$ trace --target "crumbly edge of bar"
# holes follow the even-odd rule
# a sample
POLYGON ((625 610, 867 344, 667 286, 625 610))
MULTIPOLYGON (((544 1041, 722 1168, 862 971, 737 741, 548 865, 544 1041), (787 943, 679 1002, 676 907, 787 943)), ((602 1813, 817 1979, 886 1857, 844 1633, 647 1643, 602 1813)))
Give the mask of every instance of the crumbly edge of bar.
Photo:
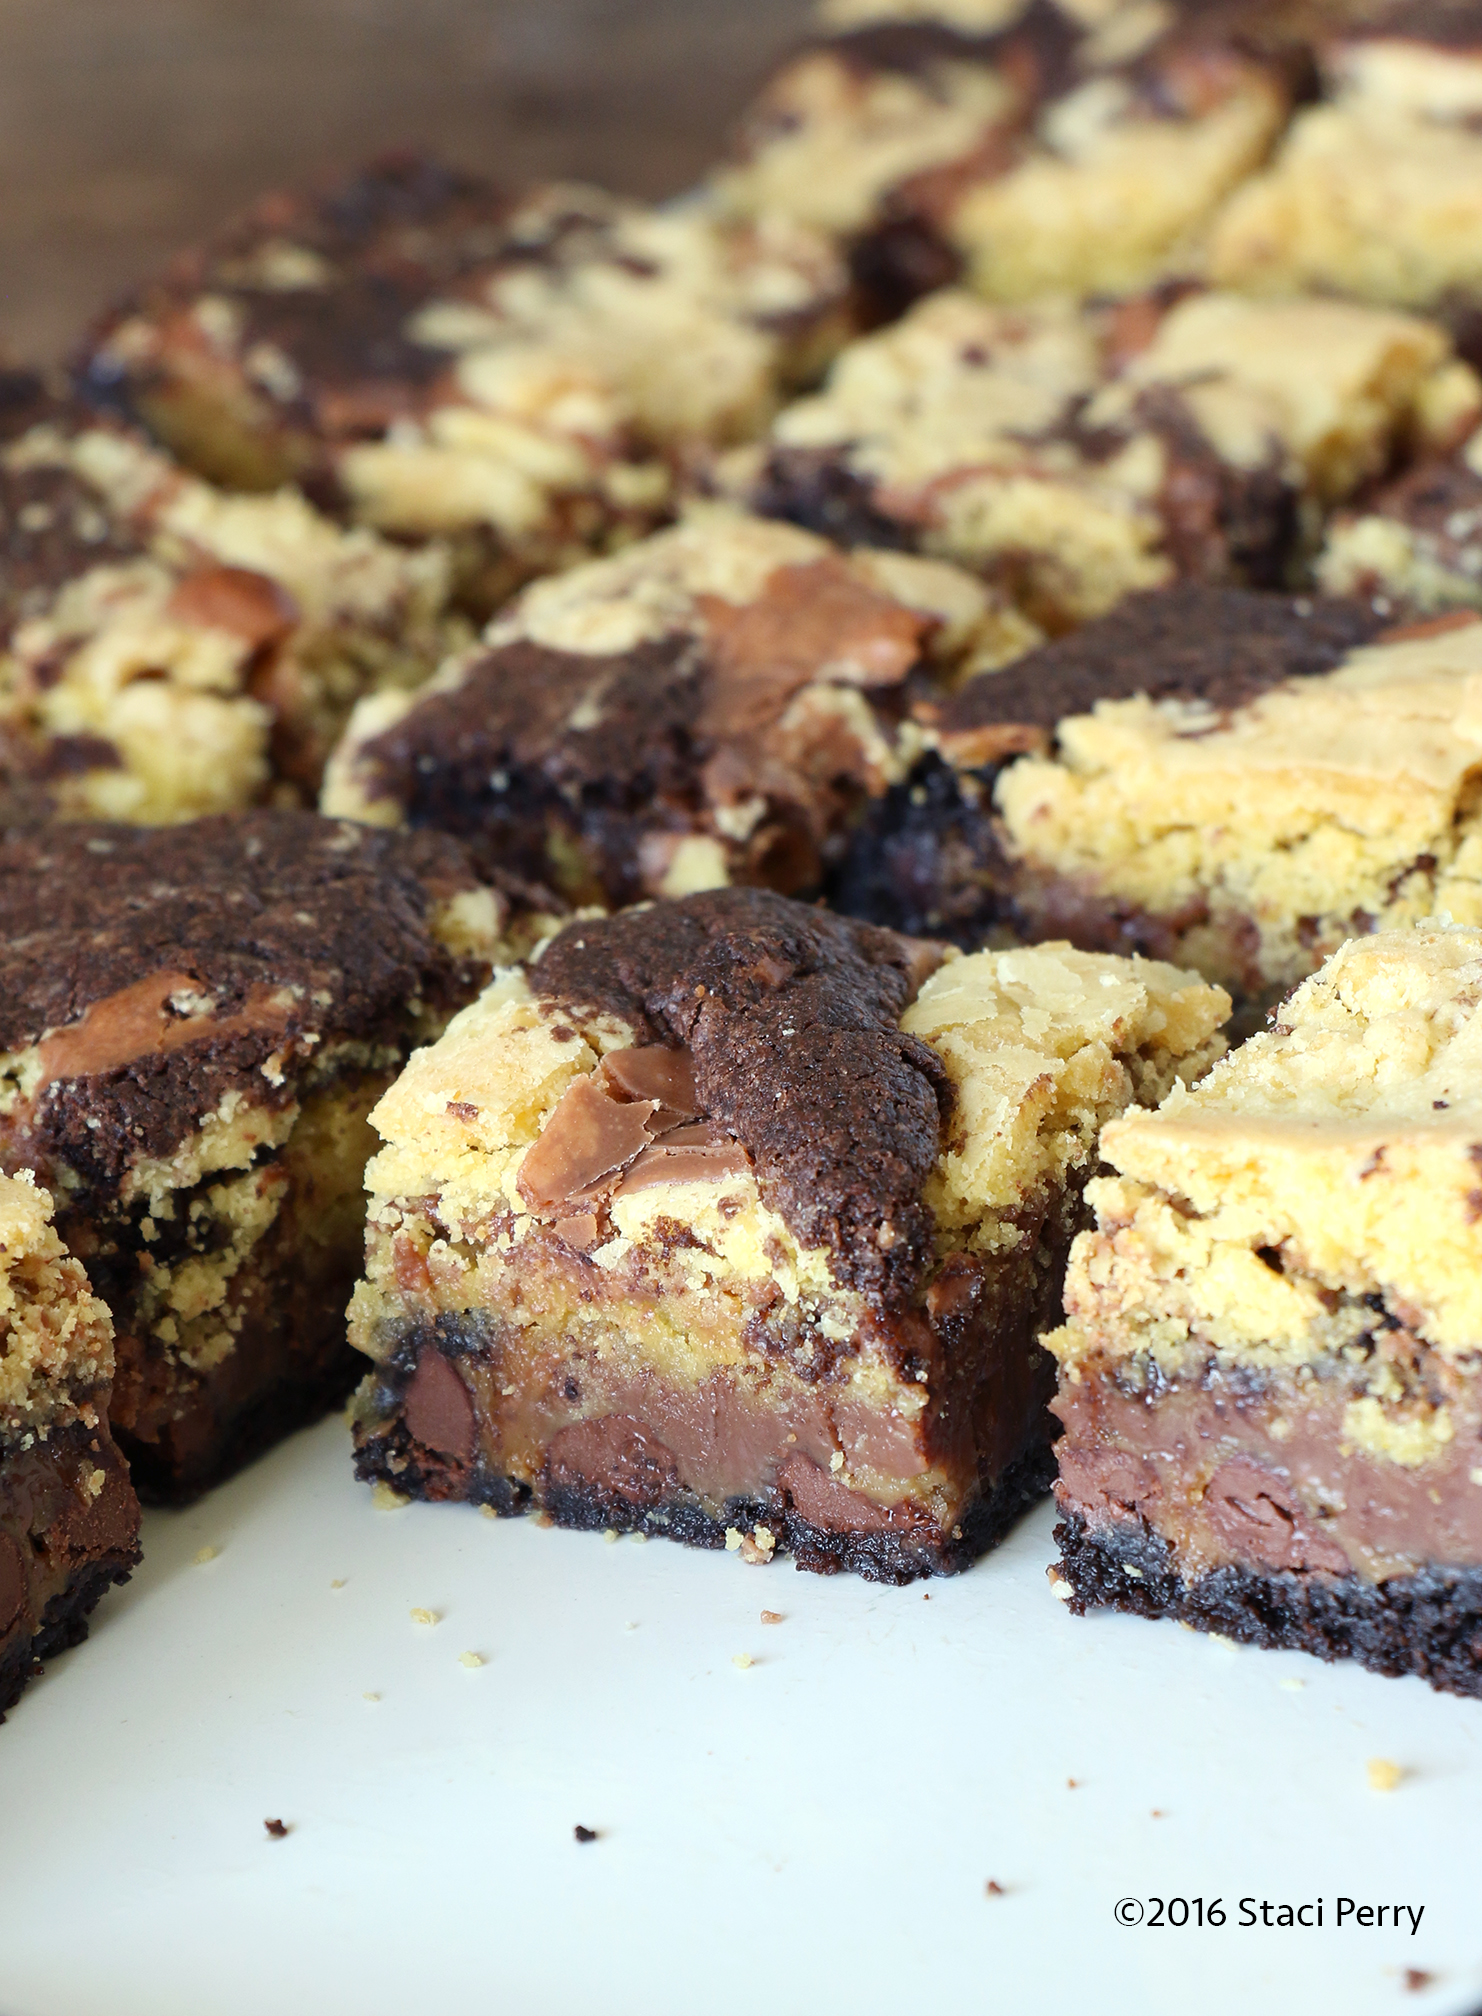
POLYGON ((1120 1522, 1117 1531, 1092 1526, 1071 1510, 1054 1529, 1060 1550, 1059 1575, 1071 1587, 1067 1605, 1077 1616, 1105 1607, 1151 1619, 1173 1619, 1197 1629, 1263 1648, 1301 1650, 1328 1661, 1349 1658, 1384 1676, 1418 1675, 1439 1691, 1482 1699, 1482 1570, 1434 1567, 1376 1584, 1356 1575, 1338 1576, 1317 1571, 1258 1572, 1227 1565, 1186 1583, 1173 1565, 1168 1545, 1145 1520, 1120 1522))
POLYGON ((92 1291, 82 1264, 70 1254, 52 1223, 53 1203, 47 1192, 21 1176, 0 1180, 0 1197, 6 1205, 4 1262, 0 1274, 10 1304, 0 1321, 0 1448, 11 1442, 43 1438, 90 1410, 99 1391, 105 1391, 114 1369, 112 1328, 107 1309, 92 1291))
POLYGON ((36 1676, 44 1662, 87 1639, 92 1611, 111 1587, 129 1582, 134 1561, 125 1567, 108 1561, 91 1561, 78 1566, 65 1590, 49 1602, 39 1631, 31 1638, 20 1637, 0 1650, 0 1722, 16 1704, 30 1679, 36 1676))
POLYGON ((356 1452, 356 1474, 364 1481, 385 1483, 401 1495, 432 1501, 461 1500, 485 1506, 502 1517, 538 1511, 560 1526, 587 1531, 639 1532, 713 1550, 725 1547, 728 1527, 750 1535, 760 1527, 770 1533, 778 1550, 792 1553, 798 1567, 819 1573, 853 1572, 870 1581, 900 1585, 922 1576, 960 1572, 1000 1540, 1028 1507, 1044 1496, 1054 1477, 1054 1459, 1048 1443, 1027 1449, 998 1479, 990 1494, 971 1502, 951 1535, 928 1539, 918 1534, 830 1532, 811 1524, 789 1508, 781 1512, 760 1500, 729 1500, 720 1516, 712 1515, 692 1492, 675 1492, 657 1507, 640 1508, 618 1495, 560 1487, 539 1493, 523 1482, 444 1460, 411 1441, 404 1422, 363 1440, 356 1452))

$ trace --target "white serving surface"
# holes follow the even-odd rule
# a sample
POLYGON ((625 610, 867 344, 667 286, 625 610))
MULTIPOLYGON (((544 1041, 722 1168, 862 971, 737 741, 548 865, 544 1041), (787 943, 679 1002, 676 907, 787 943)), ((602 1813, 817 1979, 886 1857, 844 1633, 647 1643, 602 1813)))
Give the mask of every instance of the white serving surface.
POLYGON ((98 1613, 89 1644, 57 1660, 0 1731, 0 2012, 14 2016, 417 2016, 488 2009, 516 2016, 755 2016, 755 2012, 986 2012, 986 2016, 1247 2016, 1461 2016, 1482 2006, 1482 1929, 1477 1842, 1482 1803, 1482 1702, 1115 1616, 1075 1620, 1049 1591, 1051 1510, 1031 1515, 999 1551, 962 1577, 897 1590, 714 1554, 491 1520, 464 1506, 379 1511, 350 1474, 347 1431, 335 1420, 297 1438, 192 1510, 147 1516, 145 1566, 98 1613), (1223 1929, 1118 1925, 1118 1899, 1223 1897, 1223 1929), (1419 1933, 1333 1924, 1336 1897, 1425 1907, 1419 1933), (1240 1927, 1240 1897, 1325 1904, 1323 1929, 1240 1927), (1369 1758, 1405 1768, 1395 1791, 1370 1789, 1369 1758))

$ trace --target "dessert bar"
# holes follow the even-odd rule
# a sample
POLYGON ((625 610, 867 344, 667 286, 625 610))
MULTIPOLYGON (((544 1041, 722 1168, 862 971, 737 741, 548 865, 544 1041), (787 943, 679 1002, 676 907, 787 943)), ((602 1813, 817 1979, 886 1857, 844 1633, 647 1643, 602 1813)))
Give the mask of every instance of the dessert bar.
POLYGON ((0 854, 0 1167, 33 1173, 57 1198, 57 1229, 112 1312, 117 1342, 111 1420, 141 1491, 156 1497, 187 1497, 344 1395, 352 1381, 343 1314, 360 1256, 368 1113, 417 1043, 429 1040, 486 979, 511 908, 473 878, 456 843, 438 836, 384 834, 295 812, 260 812, 153 830, 86 822, 9 835, 0 854))
POLYGON ((604 550, 655 525, 669 507, 672 458, 701 443, 743 440, 765 425, 785 389, 814 375, 850 330, 848 278, 829 242, 786 220, 722 221, 698 201, 657 210, 583 187, 547 186, 513 200, 421 157, 392 156, 335 189, 270 196, 212 244, 184 259, 105 322, 80 367, 90 395, 138 414, 185 460, 218 480, 255 489, 294 478, 331 506, 400 537, 448 536, 454 547, 461 598, 485 615, 523 579, 604 550))
POLYGON ((38 1663, 85 1637, 90 1613, 111 1585, 125 1580, 138 1558, 139 1508, 125 1464, 110 1436, 106 1410, 113 1367, 112 1329, 107 1307, 92 1293, 83 1267, 67 1253, 52 1224, 52 1201, 27 1173, 0 1177, 0 1717, 14 1704, 38 1663))
POLYGON ((1046 1361, 1034 1339, 1053 1313, 1100 1125, 1135 1099, 1150 1102, 1221 1052, 1225 995, 1166 965, 1076 953, 1064 945, 966 958, 758 890, 727 889, 567 926, 532 963, 508 971, 405 1071, 372 1116, 386 1144, 371 1166, 367 1270, 351 1307, 351 1337, 376 1363, 355 1404, 359 1471, 406 1494, 535 1511, 575 1527, 641 1530, 765 1559, 785 1547, 806 1567, 898 1581, 962 1566, 997 1538, 1049 1476, 1046 1361))
POLYGON ((929 11, 845 2, 825 9, 820 32, 771 79, 743 120, 734 160, 713 178, 721 200, 745 215, 787 215, 834 233, 848 246, 855 272, 881 310, 895 309, 926 289, 959 279, 1000 300, 1131 290, 1198 269, 1205 228, 1231 189, 1262 162, 1286 121, 1301 65, 1274 41, 1231 31, 1230 9, 1078 6, 1074 0, 952 0, 929 11))
POLYGON ((1331 594, 1383 595, 1417 612, 1482 607, 1482 432, 1477 430, 1450 455, 1426 458, 1332 521, 1315 569, 1318 583, 1331 594))
POLYGON ((53 816, 158 824, 247 806, 271 796, 313 802, 327 753, 360 694, 423 681, 460 633, 445 621, 449 566, 438 549, 408 552, 363 529, 343 530, 289 490, 262 497, 229 496, 184 473, 135 435, 49 398, 18 373, 0 385, 0 761, 53 816))
POLYGON ((779 416, 765 444, 720 458, 714 482, 759 509, 850 543, 892 545, 953 560, 1003 584, 1035 622, 1058 631, 1105 611, 1127 593, 1189 577, 1275 588, 1287 584, 1322 514, 1415 445, 1451 439, 1482 402, 1482 390, 1437 325, 1391 311, 1322 300, 1262 302, 1216 293, 1178 291, 1080 308, 1053 302, 1009 309, 948 289, 921 303, 897 324, 848 346, 817 395, 796 401, 779 416))
POLYGON ((734 882, 762 883, 789 893, 817 890, 863 804, 903 777, 922 745, 910 710, 973 671, 1023 651, 1039 634, 1000 596, 951 566, 889 551, 841 555, 820 538, 790 526, 713 510, 614 556, 533 586, 419 695, 386 694, 361 706, 328 769, 324 810, 387 825, 437 826, 461 836, 478 860, 554 887, 571 901, 618 904, 734 882))
POLYGON ((1356 1659, 1382 1674, 1416 1673, 1449 1692, 1482 1696, 1482 1234, 1477 1203, 1482 932, 1429 927, 1348 942, 1284 1004, 1273 1030, 1252 1038, 1192 1090, 1177 1087, 1156 1113, 1129 1113, 1103 1130, 1102 1152, 1114 1172, 1088 1186, 1098 1223, 1073 1246, 1066 1291, 1067 1324, 1045 1339, 1059 1364, 1061 1592, 1078 1613, 1100 1605, 1179 1620, 1241 1641, 1356 1659))

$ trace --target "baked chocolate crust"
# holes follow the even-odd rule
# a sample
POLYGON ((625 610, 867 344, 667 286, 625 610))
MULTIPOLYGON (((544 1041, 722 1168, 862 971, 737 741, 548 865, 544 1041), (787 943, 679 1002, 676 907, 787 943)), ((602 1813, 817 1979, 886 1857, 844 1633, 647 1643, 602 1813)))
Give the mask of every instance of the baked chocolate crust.
MULTIPOLYGON (((96 1192, 107 1193, 141 1155, 166 1155, 234 1088, 270 1105, 275 1095, 261 1067, 275 1052, 331 1032, 337 1040, 403 1041, 409 1000, 452 1011, 468 993, 472 975, 433 938, 429 914, 435 900, 475 886, 462 849, 446 835, 383 832, 293 811, 262 811, 155 829, 86 823, 11 834, 0 845, 0 1050, 19 1052, 57 1031, 50 1083, 33 1104, 24 1151, 5 1158, 43 1167, 63 1161, 96 1192), (206 1015, 177 1008, 168 1042, 141 1041, 137 1056, 88 1027, 89 1012, 158 980, 199 992, 213 1004, 206 1015)), ((157 1022, 169 1005, 149 1002, 157 1022)))
POLYGON ((871 804, 851 834, 848 852, 828 886, 827 901, 832 909, 903 933, 944 939, 968 950, 978 950, 997 923, 1014 924, 1015 868, 1003 849, 990 801, 994 767, 961 777, 938 754, 928 754, 908 777, 871 804))
POLYGON ((972 679, 941 707, 938 724, 944 739, 1003 723, 1036 728, 1049 735, 1063 717, 1090 712, 1098 701, 1131 698, 1202 700, 1222 711, 1232 711, 1289 678, 1329 673, 1357 648, 1375 639, 1395 618, 1358 599, 1284 596, 1190 582, 1129 597, 1103 618, 1025 655, 1002 670, 972 679))
MULTIPOLYGON (((1019 1454, 985 1496, 975 1499, 950 1537, 922 1526, 906 1531, 838 1531, 816 1526, 790 1505, 779 1512, 775 1503, 738 1498, 728 1501, 721 1515, 712 1515, 694 1494, 676 1489, 652 1506, 579 1478, 544 1478, 540 1492, 541 1509, 558 1525, 576 1530, 634 1532, 713 1550, 726 1547, 728 1528, 753 1535, 759 1527, 770 1533, 778 1550, 790 1552, 799 1567, 821 1575, 847 1572, 875 1582, 900 1586, 920 1577, 961 1572, 1004 1536, 1025 1510, 1044 1496, 1054 1478, 1054 1454, 1048 1446, 1033 1446, 1019 1454)), ((429 1501, 457 1500, 483 1504, 503 1517, 530 1511, 534 1493, 521 1481, 467 1468, 414 1441, 403 1420, 396 1420, 383 1432, 365 1439, 356 1450, 356 1474, 363 1482, 385 1481, 398 1491, 429 1501)))
POLYGON ((1148 1618, 1168 1618, 1262 1648, 1301 1650, 1328 1661, 1348 1658, 1385 1677, 1416 1674, 1438 1690, 1475 1698, 1482 1697, 1482 1570, 1435 1567, 1381 1581, 1316 1571, 1259 1572, 1239 1566, 1222 1566, 1186 1583, 1173 1565, 1168 1544, 1142 1517, 1119 1518, 1113 1526, 1092 1527, 1072 1510, 1055 1529, 1061 1572, 1074 1591, 1067 1601, 1075 1614, 1106 1607, 1148 1618))
POLYGON ((104 1430, 89 1430, 78 1422, 32 1448, 0 1456, 0 1720, 13 1705, 40 1663, 85 1638, 90 1614, 109 1587, 126 1581, 139 1559, 138 1504, 123 1463, 104 1430), (89 1486, 84 1472, 97 1479, 89 1486))
POLYGON ((0 464, 0 647, 27 618, 44 612, 60 588, 90 569, 137 558, 145 549, 84 481, 58 466, 17 469, 0 464))
POLYGON ((633 1024, 643 1042, 690 1049, 702 1109, 745 1144, 763 1195, 803 1244, 827 1249, 836 1279, 889 1310, 906 1306, 931 1263, 934 1226, 921 1191, 938 1155, 941 1125, 949 1109, 950 1085, 934 1051, 895 1026, 924 974, 921 947, 872 926, 831 917, 763 891, 730 888, 563 930, 530 972, 531 986, 548 1002, 618 1015, 633 1024), (883 1251, 876 1233, 886 1222, 895 1241, 883 1251))

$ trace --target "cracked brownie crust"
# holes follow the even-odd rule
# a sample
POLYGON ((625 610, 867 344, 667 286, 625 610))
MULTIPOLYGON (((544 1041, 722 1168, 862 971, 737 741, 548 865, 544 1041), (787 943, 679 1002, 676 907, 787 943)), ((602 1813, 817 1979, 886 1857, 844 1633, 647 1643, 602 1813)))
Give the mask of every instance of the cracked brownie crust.
POLYGON ((1099 1117, 1214 1055, 1224 997, 1167 968, 1081 957, 1063 946, 970 961, 758 891, 726 890, 567 927, 529 968, 503 976, 403 1078, 374 1115, 387 1146, 375 1162, 366 1276, 352 1304, 352 1338, 377 1362, 356 1403, 359 1468, 404 1490, 744 1547, 754 1559, 794 1543, 804 1564, 896 1578, 960 1566, 1003 1528, 1046 1470, 1045 1365, 1033 1339, 1051 1314, 1099 1117))

